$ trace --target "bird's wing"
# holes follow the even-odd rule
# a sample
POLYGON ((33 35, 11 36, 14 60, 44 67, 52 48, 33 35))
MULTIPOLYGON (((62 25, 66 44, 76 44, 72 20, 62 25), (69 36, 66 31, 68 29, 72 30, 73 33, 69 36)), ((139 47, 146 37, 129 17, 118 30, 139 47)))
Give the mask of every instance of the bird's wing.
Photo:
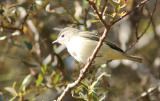
MULTIPOLYGON (((78 35, 83 37, 86 38, 97 41, 99 41, 99 36, 96 34, 92 32, 86 31, 82 31, 81 33, 80 31, 78 35)), ((124 51, 120 48, 114 44, 106 40, 103 42, 107 43, 105 44, 116 50, 124 53, 124 51)))

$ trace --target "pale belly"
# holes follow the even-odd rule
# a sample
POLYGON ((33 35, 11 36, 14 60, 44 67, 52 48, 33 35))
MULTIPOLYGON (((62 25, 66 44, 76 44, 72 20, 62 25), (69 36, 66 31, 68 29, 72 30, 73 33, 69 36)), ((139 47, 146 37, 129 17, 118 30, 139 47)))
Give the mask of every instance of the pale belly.
MULTIPOLYGON (((93 52, 93 51, 97 45, 98 42, 96 41, 89 40, 85 38, 75 37, 74 39, 73 37, 67 45, 67 49, 68 51, 71 55, 72 56, 79 62, 84 63, 86 63, 89 57, 93 52)), ((106 56, 109 55, 111 52, 109 51, 111 51, 110 47, 106 46, 107 45, 102 45, 102 46, 97 55, 95 59, 94 63, 98 64, 102 64, 107 62, 107 60, 111 60, 111 57, 106 56), (109 54, 107 54, 108 52, 109 54)))

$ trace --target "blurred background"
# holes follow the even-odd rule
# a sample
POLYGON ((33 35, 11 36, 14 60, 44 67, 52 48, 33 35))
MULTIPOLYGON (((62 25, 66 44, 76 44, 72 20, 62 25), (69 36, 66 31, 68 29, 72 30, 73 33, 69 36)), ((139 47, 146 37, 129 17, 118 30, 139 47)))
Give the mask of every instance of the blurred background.
MULTIPOLYGON (((53 45, 52 43, 57 37, 60 30, 68 26, 84 30, 92 31, 101 35, 104 30, 104 26, 100 21, 86 0, 0 0, 0 101, 51 101, 57 98, 61 93, 69 82, 73 82, 78 76, 79 72, 83 65, 76 62, 68 53, 65 47, 58 44, 53 45)), ((65 96, 64 101, 119 101, 160 101, 160 11, 159 13, 160 5, 160 0, 147 0, 148 2, 135 9, 136 5, 140 4, 142 0, 95 0, 96 7, 98 8, 99 12, 102 12, 103 19, 109 24, 125 15, 127 12, 132 11, 131 13, 112 26, 112 28, 107 37, 107 40, 114 43, 127 53, 138 56, 143 58, 143 64, 125 60, 115 60, 100 66, 91 66, 84 80, 78 86, 65 96)))

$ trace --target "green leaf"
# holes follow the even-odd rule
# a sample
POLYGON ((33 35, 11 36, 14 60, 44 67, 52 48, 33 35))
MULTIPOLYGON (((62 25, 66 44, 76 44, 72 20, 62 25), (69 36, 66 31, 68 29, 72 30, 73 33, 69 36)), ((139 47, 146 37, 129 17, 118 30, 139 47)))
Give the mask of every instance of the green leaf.
POLYGON ((36 81, 36 86, 38 86, 42 83, 44 79, 42 74, 40 74, 39 73, 38 78, 36 81))
POLYGON ((44 65, 41 67, 41 71, 43 75, 45 75, 47 71, 47 67, 48 66, 44 65))
POLYGON ((84 8, 87 8, 88 7, 88 3, 87 0, 83 0, 82 4, 84 8))
POLYGON ((99 99, 96 93, 97 92, 92 92, 89 96, 90 101, 92 98, 92 101, 100 101, 97 99, 99 99))
POLYGON ((101 0, 96 0, 96 5, 99 10, 101 5, 101 0))
POLYGON ((53 83, 56 84, 60 81, 60 75, 58 74, 54 76, 54 78, 53 83))

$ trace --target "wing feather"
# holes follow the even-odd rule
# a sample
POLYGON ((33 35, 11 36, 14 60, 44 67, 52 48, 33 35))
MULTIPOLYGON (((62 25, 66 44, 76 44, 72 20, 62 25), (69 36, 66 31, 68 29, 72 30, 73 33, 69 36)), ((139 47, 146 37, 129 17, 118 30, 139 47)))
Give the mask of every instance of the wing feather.
MULTIPOLYGON (((96 34, 92 32, 86 31, 82 31, 81 33, 80 31, 78 35, 83 36, 81 37, 87 38, 92 40, 99 41, 99 36, 96 34)), ((124 53, 124 51, 120 48, 114 44, 106 40, 105 41, 104 40, 105 44, 116 50, 121 52, 124 53)))

